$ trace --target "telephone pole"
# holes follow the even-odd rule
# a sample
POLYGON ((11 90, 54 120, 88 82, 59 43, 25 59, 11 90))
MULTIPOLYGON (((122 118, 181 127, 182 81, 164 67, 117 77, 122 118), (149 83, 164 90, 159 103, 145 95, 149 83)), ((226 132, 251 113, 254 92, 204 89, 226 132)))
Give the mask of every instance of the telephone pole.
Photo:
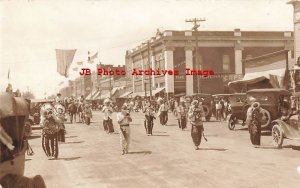
MULTIPOLYGON (((147 48, 148 58, 147 56, 148 62, 148 64, 149 72, 151 67, 150 62, 151 64, 150 59, 150 43, 148 39, 147 43, 141 43, 143 44, 147 44, 147 48)), ((150 100, 152 100, 152 74, 153 73, 149 74, 149 88, 150 96, 150 100)), ((145 89, 146 91, 146 88, 145 89)))
MULTIPOLYGON (((192 31, 198 31, 198 29, 200 26, 200 22, 207 21, 203 18, 199 18, 201 19, 195 18, 191 19, 188 19, 184 22, 188 22, 193 23, 194 26, 192 27, 192 31)), ((198 54, 198 37, 196 33, 195 38, 196 36, 196 42, 195 57, 196 65, 200 70, 202 69, 202 65, 199 65, 198 54)), ((202 93, 202 88, 201 83, 199 77, 199 75, 197 75, 197 93, 202 93)))

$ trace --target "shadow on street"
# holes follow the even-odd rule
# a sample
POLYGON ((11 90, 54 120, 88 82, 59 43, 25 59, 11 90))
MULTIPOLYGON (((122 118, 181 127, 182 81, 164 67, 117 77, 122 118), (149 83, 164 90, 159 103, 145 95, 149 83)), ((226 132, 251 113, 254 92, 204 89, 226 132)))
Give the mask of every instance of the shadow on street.
POLYGON ((300 151, 300 146, 288 145, 282 147, 285 148, 290 148, 294 150, 300 151))
POLYGON ((82 157, 62 157, 60 158, 55 159, 57 160, 61 160, 70 161, 79 159, 82 157))
POLYGON ((128 152, 128 154, 146 154, 144 155, 149 154, 153 153, 151 152, 153 151, 135 151, 133 152, 128 152))
POLYGON ((75 141, 73 142, 66 142, 61 144, 73 144, 84 143, 84 141, 75 141))
POLYGON ((200 148, 197 150, 206 150, 219 151, 226 151, 229 149, 221 148, 200 148))

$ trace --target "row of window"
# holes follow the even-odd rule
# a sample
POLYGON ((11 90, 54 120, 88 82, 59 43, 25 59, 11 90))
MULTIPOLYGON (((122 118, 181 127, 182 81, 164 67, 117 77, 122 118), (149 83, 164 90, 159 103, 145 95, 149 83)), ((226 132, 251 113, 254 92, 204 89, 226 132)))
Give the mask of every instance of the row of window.
MULTIPOLYGON (((156 66, 151 68, 163 70, 165 69, 165 63, 164 56, 161 54, 155 56, 155 63, 153 64, 156 66)), ((231 72, 231 66, 230 68, 231 60, 229 55, 223 55, 222 59, 222 63, 223 67, 222 68, 224 73, 228 72, 231 72)), ((198 63, 197 65, 196 63, 194 68, 198 70, 202 69, 201 65, 203 64, 203 57, 200 55, 198 58, 198 63)), ((133 68, 142 70, 142 64, 140 60, 139 62, 135 63, 134 64, 133 68)), ((148 69, 149 65, 148 61, 144 61, 144 69, 148 69)), ((246 59, 251 58, 253 57, 251 55, 247 55, 246 59)), ((128 69, 128 71, 131 71, 131 69, 128 69)))

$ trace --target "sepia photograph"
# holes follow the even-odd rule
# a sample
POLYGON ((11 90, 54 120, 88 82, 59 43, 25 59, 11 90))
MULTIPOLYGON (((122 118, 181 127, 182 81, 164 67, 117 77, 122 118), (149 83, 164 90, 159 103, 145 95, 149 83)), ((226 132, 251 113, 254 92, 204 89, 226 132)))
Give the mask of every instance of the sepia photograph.
POLYGON ((300 0, 125 0, 0 0, 0 188, 215 188, 300 188, 300 0))

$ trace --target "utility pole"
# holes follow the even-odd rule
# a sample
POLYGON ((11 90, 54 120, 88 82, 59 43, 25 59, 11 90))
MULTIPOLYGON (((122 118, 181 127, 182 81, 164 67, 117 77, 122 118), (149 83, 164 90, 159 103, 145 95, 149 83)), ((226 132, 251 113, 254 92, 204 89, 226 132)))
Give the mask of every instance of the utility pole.
MULTIPOLYGON (((192 31, 196 31, 197 32, 199 27, 200 27, 200 22, 206 21, 206 20, 202 18, 198 19, 196 18, 192 18, 194 19, 187 19, 186 22, 188 22, 193 23, 194 27, 193 25, 192 31)), ((198 37, 196 32, 195 38, 196 36, 196 42, 195 57, 196 65, 200 70, 202 69, 202 65, 199 65, 198 54, 198 37)), ((199 75, 197 75, 197 93, 202 93, 202 88, 201 83, 199 77, 199 75)))
MULTIPOLYGON (((143 44, 147 44, 148 61, 148 66, 149 72, 151 68, 150 63, 150 43, 148 39, 147 43, 143 43, 143 44)), ((150 75, 149 73, 149 86, 150 96, 150 100, 152 100, 152 77, 151 79, 152 75, 152 70, 150 75)), ((146 88, 145 89, 146 91, 146 88)))
MULTIPOLYGON (((111 80, 111 75, 109 73, 109 84, 110 96, 110 100, 112 96, 111 80)), ((109 69, 110 72, 111 68, 111 66, 109 69)))

